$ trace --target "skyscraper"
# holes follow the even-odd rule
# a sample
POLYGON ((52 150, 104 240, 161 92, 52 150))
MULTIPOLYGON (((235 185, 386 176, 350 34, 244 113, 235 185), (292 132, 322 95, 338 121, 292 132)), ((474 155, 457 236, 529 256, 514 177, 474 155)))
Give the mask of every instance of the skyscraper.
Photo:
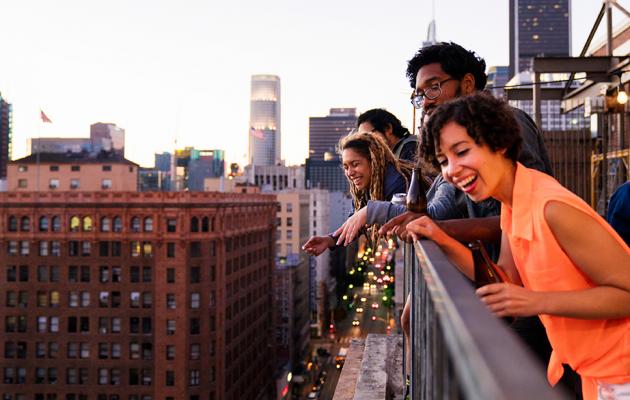
POLYGON ((253 75, 251 82, 250 113, 249 148, 249 163, 252 165, 276 165, 280 163, 281 159, 281 127, 280 78, 275 75, 253 75))
POLYGON ((570 18, 570 0, 510 0, 509 10, 510 42, 510 57, 509 76, 512 77, 521 71, 530 69, 532 58, 538 56, 569 56, 571 51, 570 18))
POLYGON ((331 108, 328 116, 322 117, 309 117, 309 158, 316 160, 325 160, 325 153, 330 153, 335 154, 337 145, 339 141, 343 136, 347 135, 356 124, 356 108, 331 108))
POLYGON ((0 94, 0 179, 6 178, 7 174, 7 165, 11 158, 12 148, 12 105, 5 101, 0 94))

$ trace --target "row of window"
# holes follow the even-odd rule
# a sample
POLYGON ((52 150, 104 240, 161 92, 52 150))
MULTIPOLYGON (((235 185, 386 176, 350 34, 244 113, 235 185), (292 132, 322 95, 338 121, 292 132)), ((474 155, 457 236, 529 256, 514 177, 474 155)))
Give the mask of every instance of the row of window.
MULTIPOLYGON (((53 291, 36 291, 36 307, 60 307, 60 292, 55 290, 53 291)), ((151 308, 153 305, 153 296, 152 292, 143 292, 133 291, 129 293, 129 308, 151 308)), ((118 308, 121 304, 121 292, 117 291, 99 291, 98 302, 99 307, 104 308, 118 308)), ((10 308, 17 307, 23 308, 28 307, 28 291, 16 291, 8 290, 6 294, 5 306, 10 308)), ((68 306, 72 308, 90 306, 90 292, 86 291, 72 291, 68 293, 68 306)), ((189 307, 192 309, 199 309, 201 296, 199 292, 191 292, 189 299, 189 307)), ((166 307, 169 309, 177 309, 175 293, 166 293, 166 307)), ((211 300, 212 307, 215 301, 211 300)), ((213 296, 215 292, 210 292, 213 296)))
MULTIPOLYGON (((48 182, 48 189, 59 189, 61 185, 60 184, 60 180, 56 178, 51 178, 48 182)), ((76 178, 70 179, 69 189, 73 190, 81 188, 80 179, 76 178)), ((101 179, 101 189, 112 189, 112 179, 101 179)), ((19 189, 28 189, 28 179, 20 178, 17 183, 19 189)))
MULTIPOLYGON (((87 216, 81 217, 76 215, 69 218, 69 230, 72 232, 89 232, 95 229, 93 217, 87 216)), ((129 227, 129 232, 153 232, 154 228, 154 222, 152 217, 143 217, 134 216, 130 218, 129 227)), ((31 231, 31 218, 28 216, 19 217, 14 215, 9 215, 7 223, 7 228, 9 232, 15 232, 20 231, 27 232, 31 231)), ((38 230, 41 232, 60 232, 62 229, 61 218, 58 216, 41 216, 38 220, 38 230)), ((209 217, 192 217, 190 221, 190 232, 210 232, 214 230, 214 220, 209 217)), ((112 218, 108 217, 101 217, 99 226, 100 232, 123 232, 123 225, 121 217, 116 216, 112 218)), ((177 220, 173 218, 166 218, 166 232, 173 233, 177 231, 177 220)))
MULTIPOLYGON (((154 355, 152 343, 133 341, 129 343, 128 358, 131 360, 152 360, 154 355)), ((28 343, 23 341, 5 341, 4 346, 4 357, 7 359, 26 359, 28 356, 28 343)), ((66 359, 89 359, 91 354, 90 349, 90 343, 82 342, 66 342, 66 359)), ((116 342, 100 342, 97 346, 99 359, 119 359, 122 357, 121 344, 116 342)), ((35 342, 35 354, 36 358, 57 358, 59 351, 59 345, 55 342, 35 342)), ((188 360, 201 360, 201 345, 198 343, 189 344, 188 360)), ((166 360, 174 360, 176 352, 175 345, 165 345, 165 356, 166 360)))
MULTIPOLYGON (((151 369, 145 368, 141 369, 137 368, 129 368, 127 385, 143 385, 148 386, 152 385, 152 379, 153 373, 151 369)), ((102 385, 121 385, 121 369, 117 368, 98 368, 97 372, 98 374, 97 384, 102 385)), ((34 368, 34 384, 54 384, 58 383, 58 369, 54 367, 45 368, 39 367, 34 368)), ((23 384, 27 383, 27 377, 26 368, 22 367, 5 367, 3 384, 23 384)), ((75 384, 84 385, 89 383, 89 372, 88 368, 66 368, 66 372, 65 383, 70 385, 75 384)), ((200 384, 200 370, 192 368, 189 372, 189 386, 196 386, 200 384)), ((175 386, 175 371, 167 370, 164 382, 165 386, 175 386)), ((213 367, 210 371, 210 383, 214 382, 216 378, 213 367)))
MULTIPOLYGON (((60 333, 60 317, 54 316, 36 316, 36 332, 41 333, 60 333)), ((134 334, 150 334, 153 332, 152 317, 129 317, 129 333, 134 334)), ((67 321, 66 333, 90 333, 90 317, 84 317, 66 317, 67 321)), ((99 317, 98 322, 99 326, 98 331, 101 334, 116 333, 121 333, 121 318, 117 317, 99 317)), ((20 316, 5 316, 5 333, 27 332, 27 317, 22 315, 20 316)), ((198 318, 189 318, 188 334, 195 335, 200 334, 201 320, 198 318)), ((175 335, 176 329, 176 320, 172 319, 167 319, 166 324, 165 331, 167 335, 175 335)), ((210 316, 210 332, 214 332, 216 328, 214 316, 210 316)))
MULTIPOLYGON (((98 281, 101 283, 119 283, 123 281, 121 266, 98 266, 98 281)), ((134 283, 151 283, 153 279, 153 268, 149 266, 129 266, 129 282, 134 283)), ((6 282, 29 282, 29 265, 10 265, 6 267, 6 282)), ((74 266, 70 265, 67 271, 67 278, 68 282, 91 282, 91 267, 87 265, 81 266, 74 266)), ((37 282, 60 282, 60 266, 53 266, 39 265, 37 268, 37 282)), ((189 269, 189 283, 200 283, 201 279, 201 268, 196 266, 189 269)), ((166 279, 167 283, 175 283, 176 277, 175 268, 166 268, 166 279)), ((215 266, 210 264, 209 271, 210 282, 215 280, 215 266)))
MULTIPOLYGON (((59 165, 49 165, 49 171, 53 172, 57 172, 61 170, 59 165)), ((70 167, 70 171, 73 172, 79 172, 81 169, 80 165, 71 165, 70 167)), ((19 165, 18 168, 18 172, 27 172, 28 170, 28 165, 19 165)), ((101 168, 103 172, 108 172, 112 171, 112 166, 110 165, 102 165, 102 168, 101 168)), ((132 172, 134 168, 130 166, 128 171, 132 172)))
MULTIPOLYGON (((80 256, 85 257, 92 256, 92 241, 67 241, 67 256, 75 257, 80 256)), ((62 257, 61 245, 60 241, 53 240, 51 241, 44 240, 37 243, 37 255, 44 257, 51 256, 62 257)), ((129 247, 129 254, 133 257, 153 257, 154 253, 152 241, 131 241, 129 247)), ((119 241, 98 241, 98 257, 121 257, 121 241, 119 241)), ((31 253, 30 241, 26 240, 19 241, 10 239, 7 243, 7 254, 10 256, 29 256, 31 253)), ((202 257, 202 252, 201 242, 190 242, 190 257, 202 257)), ((176 258, 176 243, 169 241, 166 245, 166 257, 171 258, 176 258)), ((215 255, 214 244, 211 248, 211 255, 215 255)))

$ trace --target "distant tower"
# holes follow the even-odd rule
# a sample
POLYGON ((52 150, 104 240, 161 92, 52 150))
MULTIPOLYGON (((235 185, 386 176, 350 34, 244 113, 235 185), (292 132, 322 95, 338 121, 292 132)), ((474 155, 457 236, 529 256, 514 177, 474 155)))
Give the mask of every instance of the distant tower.
POLYGON ((509 76, 513 77, 522 71, 531 69, 531 61, 534 56, 569 56, 571 52, 570 16, 571 0, 510 0, 509 7, 510 47, 510 55, 509 76))
POLYGON ((12 147, 12 105, 4 100, 0 94, 0 179, 6 178, 7 174, 7 167, 8 163, 11 159, 12 147))
POLYGON ((326 153, 329 153, 329 157, 336 158, 337 145, 340 139, 348 134, 356 125, 356 108, 331 108, 328 116, 322 117, 309 117, 309 159, 323 160, 327 157, 326 153))
POLYGON ((254 165, 278 165, 281 161, 281 101, 280 78, 275 75, 253 75, 251 82, 250 115, 249 146, 249 164, 254 165))
POLYGON ((426 47, 433 45, 437 43, 436 37, 436 33, 435 10, 435 3, 433 0, 432 5, 432 19, 430 23, 429 24, 427 32, 427 37, 426 41, 423 41, 422 46, 423 48, 426 47))

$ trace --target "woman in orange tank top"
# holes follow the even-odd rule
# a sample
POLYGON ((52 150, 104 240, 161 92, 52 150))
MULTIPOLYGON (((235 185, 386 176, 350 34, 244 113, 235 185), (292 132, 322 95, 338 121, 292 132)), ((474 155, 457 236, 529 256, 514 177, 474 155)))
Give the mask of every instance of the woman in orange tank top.
MULTIPOLYGON (((549 176, 527 168, 516 162, 521 140, 515 120, 506 104, 484 93, 462 98, 441 106, 433 113, 423 132, 421 154, 441 170, 445 179, 463 191, 475 202, 492 197, 501 202, 501 223, 502 233, 501 254, 498 262, 514 283, 491 284, 477 290, 477 294, 493 313, 499 316, 527 316, 538 315, 545 326, 553 351, 548 367, 548 380, 554 386, 563 374, 562 363, 569 364, 582 378, 584 399, 613 398, 630 399, 630 249, 609 225, 583 201, 549 176)), ((435 241, 462 272, 473 280, 473 263, 470 251, 460 243, 449 237, 427 216, 408 224, 407 230, 414 236, 422 235, 435 241)))

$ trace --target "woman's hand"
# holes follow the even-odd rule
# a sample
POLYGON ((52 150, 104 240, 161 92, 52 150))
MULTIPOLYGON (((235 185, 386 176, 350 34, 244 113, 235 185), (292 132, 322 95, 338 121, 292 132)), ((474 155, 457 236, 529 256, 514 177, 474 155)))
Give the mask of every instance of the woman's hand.
POLYGON ((302 247, 303 250, 310 255, 314 256, 318 256, 322 253, 327 249, 335 244, 333 239, 328 236, 312 236, 302 247))
POLYGON ((380 228, 379 233, 384 236, 387 235, 396 235, 402 240, 407 242, 411 242, 411 238, 408 233, 406 229, 407 225, 414 220, 419 218, 423 214, 415 213, 410 211, 406 211, 406 212, 391 219, 380 228))
POLYGON ((406 229, 409 236, 411 236, 414 241, 418 240, 423 237, 434 241, 439 245, 443 244, 446 240, 450 238, 429 216, 423 215, 407 224, 406 229))
POLYGON ((338 238, 336 244, 346 246, 355 240, 359 234, 361 229, 366 225, 367 217, 367 207, 363 207, 346 220, 343 225, 336 230, 333 235, 338 238))
POLYGON ((476 293, 490 310, 494 314, 499 317, 511 316, 520 317, 535 316, 543 313, 542 301, 544 293, 532 291, 521 286, 507 283, 496 283, 487 285, 477 289, 476 293))

